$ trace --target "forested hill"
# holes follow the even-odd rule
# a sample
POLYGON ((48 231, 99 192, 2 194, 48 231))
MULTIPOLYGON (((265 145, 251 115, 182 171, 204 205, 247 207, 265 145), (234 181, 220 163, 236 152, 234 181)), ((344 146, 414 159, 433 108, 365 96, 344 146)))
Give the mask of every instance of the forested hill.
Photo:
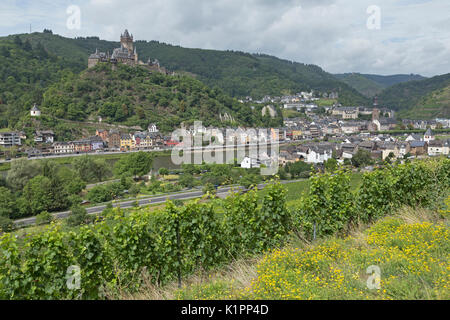
POLYGON ((412 81, 395 85, 384 90, 379 96, 379 101, 381 104, 399 111, 401 116, 414 119, 441 117, 450 117, 450 73, 418 81, 412 81))
POLYGON ((419 75, 412 74, 408 75, 407 74, 389 75, 386 76, 382 75, 354 73, 346 73, 342 74, 335 74, 336 77, 367 97, 372 97, 378 94, 388 87, 401 83, 405 82, 419 80, 423 80, 427 78, 419 75))
POLYGON ((419 80, 423 80, 427 79, 427 78, 417 74, 406 74, 386 75, 385 75, 363 74, 363 76, 385 87, 387 87, 395 85, 400 83, 419 80))
MULTIPOLYGON (((158 59, 164 67, 174 71, 184 71, 196 76, 210 87, 218 86, 227 93, 235 97, 241 97, 250 95, 256 98, 260 98, 265 95, 278 95, 289 92, 294 93, 300 91, 314 89, 326 92, 337 91, 340 95, 340 102, 349 105, 363 104, 369 102, 366 98, 349 86, 315 65, 307 65, 279 59, 271 56, 250 54, 241 52, 194 49, 183 48, 153 41, 135 41, 140 60, 145 61, 149 58, 158 59)), ((48 33, 19 34, 22 41, 28 40, 34 48, 39 43, 51 53, 69 60, 81 67, 87 65, 87 57, 97 48, 101 51, 110 51, 119 46, 119 42, 105 41, 95 37, 71 39, 48 33)), ((14 36, 7 37, 12 40, 14 36)), ((0 38, 1 42, 5 38, 0 38)))
MULTIPOLYGON (((156 122, 162 131, 169 132, 179 126, 181 122, 191 123, 195 120, 202 120, 204 125, 222 126, 231 125, 268 125, 258 109, 253 110, 248 106, 240 103, 226 94, 219 88, 211 89, 199 81, 191 77, 180 75, 173 76, 150 72, 144 66, 134 67, 119 64, 115 70, 107 63, 100 63, 96 67, 86 70, 79 74, 68 74, 60 81, 52 85, 44 94, 42 109, 46 114, 51 114, 60 119, 77 120, 96 120, 98 116, 108 122, 126 124, 131 126, 138 125, 145 128, 149 123, 156 122)), ((281 125, 277 123, 271 125, 281 125)))
POLYGON ((252 54, 233 51, 221 51, 197 49, 189 49, 168 45, 153 41, 149 42, 137 41, 138 51, 143 57, 154 56, 158 58, 163 65, 173 70, 183 70, 198 75, 199 79, 211 86, 219 86, 232 96, 241 97, 249 95, 258 99, 266 95, 280 95, 284 93, 294 93, 302 91, 317 90, 323 92, 330 92, 335 91, 339 93, 339 102, 348 105, 367 103, 367 99, 355 90, 315 65, 310 65, 279 59, 273 56, 252 54))
POLYGON ((29 110, 34 102, 40 103, 43 94, 48 86, 60 80, 63 74, 67 71, 78 73, 82 71, 85 67, 78 60, 78 63, 72 59, 68 59, 57 55, 47 51, 42 44, 36 43, 33 47, 29 41, 22 42, 19 37, 0 40, 0 128, 4 127, 13 126, 22 115, 29 110))

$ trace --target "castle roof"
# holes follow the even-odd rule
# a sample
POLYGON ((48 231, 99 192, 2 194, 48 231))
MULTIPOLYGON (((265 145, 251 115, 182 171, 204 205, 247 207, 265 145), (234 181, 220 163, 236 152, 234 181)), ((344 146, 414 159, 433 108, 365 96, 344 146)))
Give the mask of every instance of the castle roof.
POLYGON ((131 38, 132 36, 131 37, 127 29, 125 29, 124 34, 122 36, 126 38, 131 38))

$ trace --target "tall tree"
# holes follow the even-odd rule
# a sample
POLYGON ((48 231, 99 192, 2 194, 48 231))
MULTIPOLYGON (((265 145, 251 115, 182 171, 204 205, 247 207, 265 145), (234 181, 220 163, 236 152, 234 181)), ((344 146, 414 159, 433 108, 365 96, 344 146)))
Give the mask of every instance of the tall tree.
POLYGON ((21 159, 11 162, 11 168, 7 175, 7 183, 13 190, 18 191, 22 190, 25 186, 29 180, 36 176, 41 172, 41 168, 38 162, 34 161, 29 161, 25 159, 21 159))

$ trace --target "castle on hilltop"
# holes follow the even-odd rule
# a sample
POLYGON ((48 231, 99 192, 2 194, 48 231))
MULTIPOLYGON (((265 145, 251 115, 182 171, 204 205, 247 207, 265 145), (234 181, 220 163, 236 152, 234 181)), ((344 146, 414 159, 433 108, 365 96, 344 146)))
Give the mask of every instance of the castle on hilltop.
POLYGON ((117 63, 125 64, 131 66, 141 65, 149 67, 153 71, 155 71, 163 73, 168 74, 165 68, 161 67, 159 61, 156 59, 153 61, 149 58, 146 64, 138 59, 138 55, 134 43, 133 35, 128 32, 126 29, 122 35, 121 33, 120 41, 121 47, 114 49, 112 55, 108 52, 99 52, 97 48, 95 53, 91 54, 88 59, 88 68, 91 68, 95 66, 100 62, 107 62, 113 64, 119 64, 117 63))

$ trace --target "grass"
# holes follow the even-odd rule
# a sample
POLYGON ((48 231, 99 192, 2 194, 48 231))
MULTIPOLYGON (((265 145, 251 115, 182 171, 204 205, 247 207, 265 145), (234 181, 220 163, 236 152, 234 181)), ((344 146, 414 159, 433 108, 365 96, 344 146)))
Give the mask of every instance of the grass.
POLYGON ((336 99, 328 99, 322 98, 314 102, 320 107, 330 107, 334 105, 334 104, 338 102, 336 99))
POLYGON ((282 109, 282 112, 283 118, 306 118, 306 117, 305 113, 299 112, 295 110, 291 109, 282 109))
MULTIPOLYGON (((300 243, 294 240, 287 247, 269 252, 255 260, 246 260, 238 261, 229 269, 209 275, 207 281, 194 277, 187 282, 182 289, 166 288, 167 293, 159 298, 198 300, 256 299, 273 300, 329 299, 336 300, 347 299, 366 300, 389 299, 437 299, 448 300, 450 296, 450 267, 449 263, 450 249, 450 232, 447 219, 442 219, 430 212, 420 209, 403 208, 394 216, 383 219, 367 229, 355 229, 348 238, 342 239, 333 237, 311 244, 300 243), (369 289, 367 283, 374 283, 367 272, 368 266, 378 266, 381 272, 379 288, 369 289)), ((145 298, 139 294, 133 298, 145 298)))

